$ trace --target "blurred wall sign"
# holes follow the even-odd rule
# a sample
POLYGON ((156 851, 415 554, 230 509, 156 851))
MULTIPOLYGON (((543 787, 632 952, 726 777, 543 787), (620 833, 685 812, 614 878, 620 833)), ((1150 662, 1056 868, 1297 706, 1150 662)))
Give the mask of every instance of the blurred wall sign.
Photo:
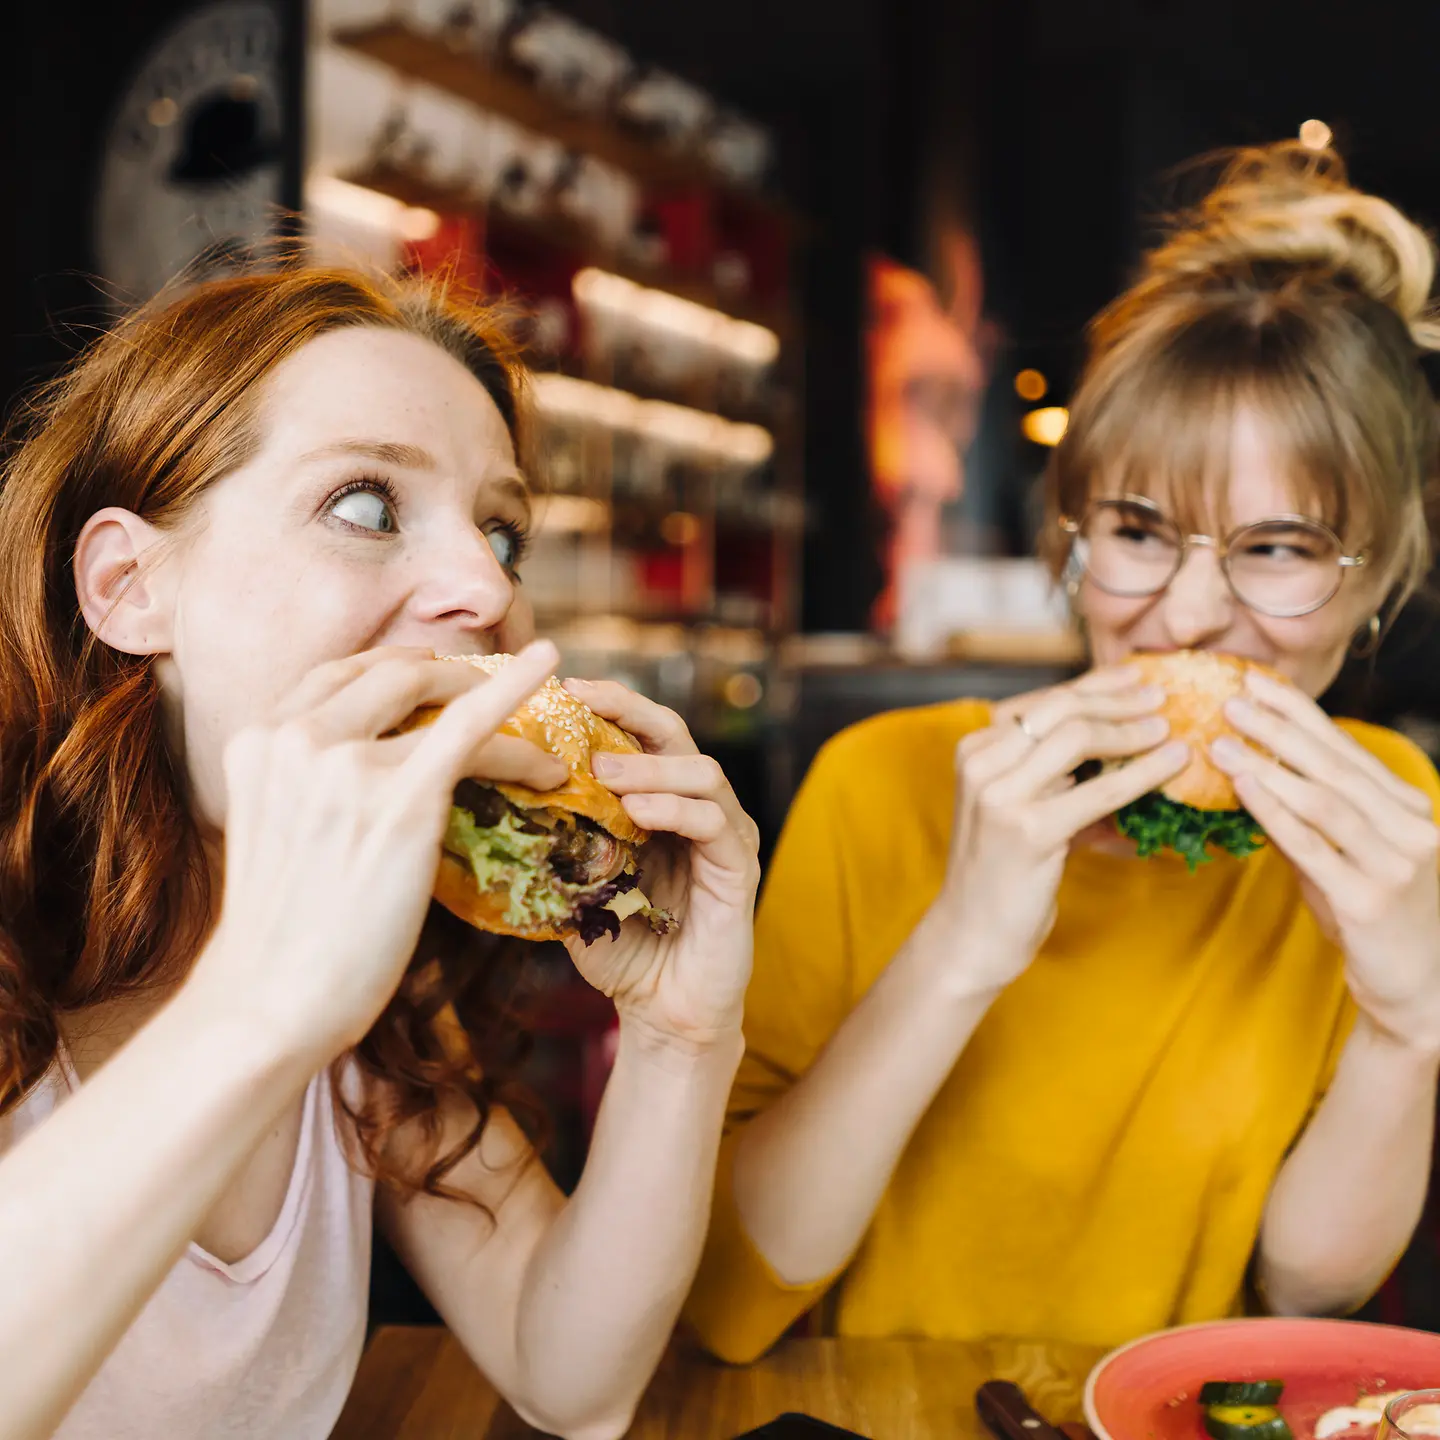
POLYGON ((282 223, 284 127, 281 67, 282 26, 278 6, 268 0, 218 0, 174 21, 158 38, 125 83, 101 143, 99 188, 95 206, 93 243, 97 266, 119 304, 146 299, 187 267, 220 268, 248 255, 282 223))
POLYGON ((960 499, 963 490, 965 452, 973 439, 988 374, 988 357, 980 311, 981 281, 977 250, 968 236, 959 236, 952 261, 954 301, 947 311, 928 278, 883 256, 871 256, 868 267, 867 425, 872 491, 888 523, 883 556, 885 587, 875 603, 871 622, 882 632, 895 624, 898 588, 908 567, 929 563, 942 553, 941 518, 944 507, 960 499))

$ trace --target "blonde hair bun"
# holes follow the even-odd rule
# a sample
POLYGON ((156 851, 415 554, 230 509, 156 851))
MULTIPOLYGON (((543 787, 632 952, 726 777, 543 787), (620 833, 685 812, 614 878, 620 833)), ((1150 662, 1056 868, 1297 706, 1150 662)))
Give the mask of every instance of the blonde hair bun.
POLYGON ((1142 288, 1248 270, 1260 264, 1310 272, 1345 281, 1363 294, 1393 310, 1407 326, 1417 346, 1440 350, 1440 319, 1429 304, 1436 265, 1436 249, 1429 235, 1389 202, 1351 187, 1342 159, 1332 150, 1313 150, 1291 141, 1233 151, 1218 184, 1194 209, 1181 216, 1166 241, 1147 256, 1142 288))

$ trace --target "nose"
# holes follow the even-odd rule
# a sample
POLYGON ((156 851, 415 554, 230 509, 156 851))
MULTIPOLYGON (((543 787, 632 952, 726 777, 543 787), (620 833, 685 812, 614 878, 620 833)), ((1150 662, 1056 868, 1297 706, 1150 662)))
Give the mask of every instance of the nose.
POLYGON ((470 525, 457 526, 414 559, 422 572, 412 596, 412 610, 421 622, 431 626, 446 626, 470 635, 492 631, 504 622, 514 602, 515 582, 494 553, 485 534, 470 525))
POLYGON ((1170 639, 1180 649, 1197 647, 1225 632, 1233 622, 1236 601, 1225 577, 1219 557, 1213 545, 1200 545, 1191 543, 1181 566, 1162 597, 1161 614, 1170 639))

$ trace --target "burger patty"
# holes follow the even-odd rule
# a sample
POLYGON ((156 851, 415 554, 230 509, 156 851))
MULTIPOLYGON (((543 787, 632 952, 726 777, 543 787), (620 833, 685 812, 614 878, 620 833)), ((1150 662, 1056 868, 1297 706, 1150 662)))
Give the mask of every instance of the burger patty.
POLYGON ((562 880, 570 884, 588 887, 602 884, 614 879, 624 868, 626 855, 616 839, 583 817, 579 817, 579 822, 573 829, 561 830, 550 856, 550 863, 562 880))
POLYGON ((586 888, 602 885, 616 878, 625 868, 627 852, 617 839, 585 817, 546 809, 528 810, 515 806, 493 787, 468 779, 460 782, 454 793, 454 803, 471 814, 477 826, 487 828, 499 824, 507 812, 516 813, 526 831, 534 834, 549 833, 555 838, 548 859, 557 876, 566 884, 586 888))

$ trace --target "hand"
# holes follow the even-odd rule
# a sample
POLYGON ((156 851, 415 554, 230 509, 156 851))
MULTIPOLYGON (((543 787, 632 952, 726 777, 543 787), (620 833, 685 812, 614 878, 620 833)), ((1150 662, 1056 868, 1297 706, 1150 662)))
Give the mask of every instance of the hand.
POLYGON ((977 990, 1002 989, 1026 969, 1053 926, 1056 895, 1070 843, 1079 833, 1178 774, 1188 760, 1188 747, 1177 742, 1163 745, 1169 724, 1155 712, 1165 700, 1162 690, 1141 687, 1133 670, 1095 670, 1079 680, 998 706, 996 724, 966 737, 957 750, 957 808, 945 881, 931 915, 947 925, 967 983, 977 990), (1071 773, 1085 760, 1132 757, 1132 763, 1075 784, 1071 773))
POLYGON ((1348 985, 1360 1009, 1386 1034, 1411 1044, 1440 1050, 1440 838, 1428 797, 1405 783, 1330 720, 1311 699, 1293 687, 1256 673, 1247 677, 1248 698, 1227 703, 1227 718, 1267 754, 1233 739, 1216 741, 1210 748, 1215 764, 1234 777, 1238 797, 1298 872, 1305 897, 1327 934, 1344 950, 1348 985))
POLYGON ((431 896, 454 786, 464 777, 513 780, 544 791, 564 781, 564 764, 528 743, 493 733, 555 667, 556 649, 546 642, 529 647, 492 679, 472 666, 436 660, 430 653, 389 647, 320 666, 301 683, 271 722, 238 733, 223 756, 227 792, 223 905, 215 931, 189 982, 227 1008, 251 1007, 285 1048, 322 1064, 362 1038, 391 998, 412 955, 431 896), (386 734, 421 705, 444 705, 434 724, 394 738, 386 734))
POLYGON ((639 739, 646 754, 596 755, 595 776, 618 796, 633 821, 658 835, 641 856, 641 887, 652 901, 678 917, 679 927, 662 937, 638 920, 626 921, 617 940, 602 940, 589 947, 573 936, 565 944, 585 980, 614 999, 622 1020, 638 1024, 656 1038, 688 1048, 705 1048, 735 1040, 752 963, 754 902, 759 879, 757 828, 741 807, 718 763, 700 753, 679 716, 615 683, 566 680, 566 687, 586 704, 639 739))

